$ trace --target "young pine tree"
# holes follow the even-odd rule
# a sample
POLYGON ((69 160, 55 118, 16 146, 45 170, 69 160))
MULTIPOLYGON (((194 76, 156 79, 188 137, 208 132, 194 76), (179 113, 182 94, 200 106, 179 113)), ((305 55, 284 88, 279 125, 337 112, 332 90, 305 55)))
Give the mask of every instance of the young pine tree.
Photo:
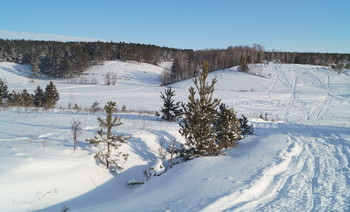
POLYGON ((251 134, 250 135, 254 134, 253 125, 249 124, 248 125, 248 120, 243 114, 241 119, 240 117, 239 119, 242 135, 247 135, 251 134))
POLYGON ((22 98, 21 102, 22 104, 21 106, 29 107, 33 105, 33 98, 31 94, 30 95, 26 89, 24 89, 20 95, 21 95, 21 100, 22 98))
POLYGON ((217 144, 216 140, 215 123, 217 119, 217 108, 220 103, 220 99, 213 98, 214 86, 217 80, 214 78, 210 85, 206 82, 208 74, 208 64, 206 61, 203 65, 203 71, 201 75, 193 80, 197 91, 198 91, 198 96, 197 98, 195 88, 190 87, 189 92, 190 93, 188 97, 189 101, 186 105, 182 105, 184 117, 180 123, 180 134, 185 137, 186 141, 185 145, 188 147, 188 153, 186 158, 189 159, 200 156, 209 156, 218 155, 221 150, 217 144))
POLYGON ((219 107, 218 114, 218 118, 215 124, 217 144, 220 148, 225 149, 232 147, 237 144, 238 140, 242 139, 241 132, 240 124, 239 120, 236 116, 235 112, 232 108, 228 108, 225 104, 221 103, 219 107))
POLYGON ((34 91, 33 98, 33 103, 35 107, 42 107, 44 106, 45 94, 43 90, 39 85, 34 91))
POLYGON ((53 107, 54 107, 59 99, 59 94, 57 90, 55 85, 54 85, 52 81, 50 81, 50 83, 46 86, 45 91, 44 106, 48 108, 53 107))
POLYGON ((91 139, 86 140, 92 144, 93 144, 99 148, 94 157, 98 162, 102 164, 107 168, 108 168, 112 171, 117 171, 123 169, 122 164, 126 162, 128 155, 117 152, 118 148, 130 138, 129 136, 117 135, 113 134, 112 130, 113 128, 121 125, 120 117, 116 116, 113 116, 113 113, 116 109, 116 102, 109 101, 105 107, 106 114, 106 118, 99 117, 98 121, 101 128, 95 137, 91 139), (123 158, 120 159, 121 154, 123 158))
POLYGON ((4 81, 1 79, 0 80, 0 105, 2 105, 3 101, 3 99, 7 98, 8 93, 7 88, 8 88, 4 81))
POLYGON ((182 73, 179 59, 177 58, 175 58, 172 65, 171 70, 170 79, 171 77, 170 81, 172 82, 175 82, 182 79, 182 73))
POLYGON ((177 119, 181 114, 180 103, 174 103, 174 99, 171 97, 175 96, 175 91, 170 88, 172 87, 168 87, 166 90, 165 89, 163 94, 162 92, 160 96, 163 100, 163 106, 161 109, 162 114, 163 114, 161 118, 167 121, 176 121, 177 119))
POLYGON ((7 104, 11 106, 18 106, 22 105, 22 102, 21 93, 13 91, 9 93, 7 97, 7 104))
POLYGON ((247 58, 243 56, 242 55, 240 59, 240 63, 239 66, 240 64, 240 69, 244 72, 248 72, 249 70, 247 59, 247 58))

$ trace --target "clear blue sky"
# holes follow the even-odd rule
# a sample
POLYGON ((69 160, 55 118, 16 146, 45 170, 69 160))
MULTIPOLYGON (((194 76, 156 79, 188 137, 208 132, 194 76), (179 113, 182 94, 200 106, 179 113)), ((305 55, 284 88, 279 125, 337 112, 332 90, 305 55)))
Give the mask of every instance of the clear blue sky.
POLYGON ((0 0, 0 30, 15 32, 21 32, 49 34, 98 39, 105 41, 120 41, 141 43, 180 48, 202 49, 211 48, 225 48, 232 45, 251 45, 255 43, 263 45, 266 50, 276 49, 284 51, 331 52, 350 53, 350 0, 195 0, 0 0))

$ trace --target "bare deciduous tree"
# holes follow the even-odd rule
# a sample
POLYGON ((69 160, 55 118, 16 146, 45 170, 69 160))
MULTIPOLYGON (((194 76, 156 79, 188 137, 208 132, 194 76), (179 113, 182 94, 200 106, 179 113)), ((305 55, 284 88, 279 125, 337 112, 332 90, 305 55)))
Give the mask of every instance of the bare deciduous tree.
POLYGON ((74 143, 74 153, 75 153, 77 145, 78 145, 78 140, 79 138, 82 134, 82 122, 78 119, 73 119, 72 121, 71 130, 74 143))
POLYGON ((116 83, 117 76, 116 72, 107 72, 107 74, 105 76, 105 84, 108 85, 115 85, 116 83))

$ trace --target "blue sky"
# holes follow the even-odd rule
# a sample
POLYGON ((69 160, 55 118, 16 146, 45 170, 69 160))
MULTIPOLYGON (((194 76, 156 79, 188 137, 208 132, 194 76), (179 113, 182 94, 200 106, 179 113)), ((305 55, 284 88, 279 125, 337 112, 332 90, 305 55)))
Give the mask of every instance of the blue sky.
POLYGON ((13 35, 23 36, 20 32, 26 32, 26 39, 31 35, 36 38, 35 33, 75 37, 83 39, 97 39, 105 41, 120 41, 151 44, 170 47, 198 49, 217 48, 225 48, 232 45, 251 45, 255 43, 263 45, 266 50, 276 49, 284 51, 331 52, 350 53, 350 0, 228 0, 107 0, 0 0, 0 31, 13 35))

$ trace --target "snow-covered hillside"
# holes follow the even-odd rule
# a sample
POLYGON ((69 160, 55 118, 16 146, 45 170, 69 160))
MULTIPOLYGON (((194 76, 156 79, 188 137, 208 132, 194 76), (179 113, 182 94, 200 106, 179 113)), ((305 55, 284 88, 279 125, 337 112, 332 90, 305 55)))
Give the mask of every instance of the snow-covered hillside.
MULTIPOLYGON (((259 64, 250 66, 251 74, 239 72, 234 68, 212 72, 209 77, 217 77, 215 97, 221 98, 226 105, 234 107, 236 113, 246 115, 254 124, 255 134, 244 139, 225 156, 200 158, 175 166, 159 177, 154 177, 144 185, 130 186, 126 183, 132 179, 143 181, 143 170, 152 165, 159 157, 160 142, 166 144, 175 139, 179 142, 184 142, 178 132, 179 124, 160 121, 154 116, 135 112, 119 113, 124 124, 117 131, 132 137, 122 150, 130 155, 123 172, 115 175, 96 165, 92 156, 92 149, 84 140, 93 136, 99 128, 96 118, 104 115, 66 109, 38 110, 19 108, 0 108, 0 211, 60 211, 65 206, 71 211, 240 211, 350 211, 350 75, 338 74, 326 67, 294 64, 259 64), (73 143, 70 129, 73 118, 83 121, 83 131, 77 151, 73 153, 73 143), (268 121, 260 120, 259 114, 267 115, 268 121)), ((57 106, 66 108, 69 103, 88 108, 96 101, 103 105, 110 100, 133 111, 155 111, 160 109, 162 102, 158 94, 165 89, 159 85, 163 67, 148 64, 116 61, 110 61, 90 69, 79 78, 54 80, 61 97, 57 106), (104 85, 104 77, 107 72, 116 73, 117 83, 113 86, 104 85), (85 84, 72 84, 76 82, 85 84)), ((39 85, 44 87, 50 79, 31 79, 30 67, 11 63, 0 63, 0 78, 5 79, 10 91, 27 89, 30 93, 39 85)), ((173 84, 177 101, 187 101, 188 88, 193 85, 192 79, 173 84)))

